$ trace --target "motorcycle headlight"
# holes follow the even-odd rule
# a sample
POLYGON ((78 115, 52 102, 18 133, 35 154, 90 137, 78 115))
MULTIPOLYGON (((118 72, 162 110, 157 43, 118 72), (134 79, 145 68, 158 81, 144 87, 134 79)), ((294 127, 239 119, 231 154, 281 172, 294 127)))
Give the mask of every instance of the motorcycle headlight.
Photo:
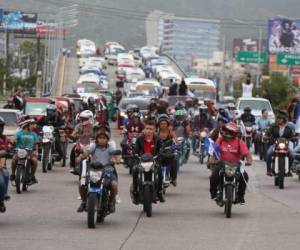
POLYGON ((226 166, 225 168, 225 172, 226 176, 231 177, 235 175, 237 168, 236 166, 226 166))
POLYGON ((51 133, 49 132, 45 132, 44 135, 45 138, 50 138, 51 137, 51 133))
POLYGON ((145 162, 141 163, 141 164, 145 172, 149 172, 151 169, 153 163, 151 162, 145 162))
POLYGON ((94 183, 95 183, 101 180, 102 175, 102 171, 90 171, 90 181, 94 183))
POLYGON ((26 158, 27 154, 27 151, 24 149, 19 149, 17 152, 17 157, 21 159, 26 158))
POLYGON ((287 146, 283 143, 279 143, 278 146, 279 149, 285 149, 286 147, 287 146))
POLYGON ((251 132, 252 131, 252 127, 246 127, 246 131, 249 132, 251 132))

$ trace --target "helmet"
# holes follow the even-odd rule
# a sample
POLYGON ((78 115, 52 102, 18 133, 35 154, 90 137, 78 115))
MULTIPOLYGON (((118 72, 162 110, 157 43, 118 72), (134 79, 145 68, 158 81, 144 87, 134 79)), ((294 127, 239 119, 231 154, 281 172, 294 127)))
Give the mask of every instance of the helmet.
POLYGON ((222 136, 226 139, 231 139, 237 136, 239 132, 239 128, 238 127, 235 123, 231 122, 229 123, 228 123, 222 128, 221 132, 222 136))
POLYGON ((233 103, 228 103, 227 108, 230 110, 236 109, 235 104, 233 103))
POLYGON ((168 122, 169 125, 170 121, 170 120, 168 115, 166 114, 161 114, 158 118, 158 125, 161 121, 165 121, 168 122))
POLYGON ((79 116, 81 121, 83 125, 86 125, 92 122, 93 117, 93 113, 89 110, 84 110, 86 111, 82 111, 79 116))
POLYGON ((189 98, 186 98, 185 102, 186 106, 192 106, 193 104, 193 99, 191 97, 187 97, 189 98))
POLYGON ((186 111, 184 109, 180 109, 175 112, 175 116, 186 116, 186 111))
POLYGON ((184 109, 184 105, 181 101, 177 101, 179 102, 176 102, 174 109, 175 107, 175 110, 180 110, 184 109))
POLYGON ((139 113, 139 107, 135 104, 129 104, 128 106, 127 104, 126 111, 127 115, 131 114, 135 112, 139 113))
POLYGON ((156 101, 152 100, 151 101, 149 105, 149 110, 152 111, 157 109, 157 105, 156 101))
POLYGON ((94 105, 95 103, 95 98, 91 96, 90 96, 87 101, 89 103, 87 104, 94 105))
POLYGON ((19 125, 22 129, 29 125, 36 122, 35 121, 34 119, 26 119, 26 120, 21 122, 20 124, 19 122, 19 125))
POLYGON ((245 113, 251 113, 251 108, 249 107, 245 107, 244 110, 245 113))
POLYGON ((228 123, 229 121, 227 117, 222 115, 219 115, 217 119, 218 122, 221 121, 225 122, 223 123, 228 123))
POLYGON ((108 139, 106 140, 110 140, 110 133, 107 131, 102 131, 98 133, 96 137, 96 142, 100 136, 103 135, 108 139))
POLYGON ((46 109, 46 113, 48 117, 53 117, 55 115, 56 111, 56 106, 54 104, 51 104, 47 105, 46 109))

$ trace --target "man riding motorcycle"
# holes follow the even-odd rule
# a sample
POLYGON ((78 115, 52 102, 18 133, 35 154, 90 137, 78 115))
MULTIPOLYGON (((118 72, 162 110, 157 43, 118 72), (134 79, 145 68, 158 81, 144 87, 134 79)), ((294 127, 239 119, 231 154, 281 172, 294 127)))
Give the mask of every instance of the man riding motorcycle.
MULTIPOLYGON (((90 164, 100 164, 104 166, 111 163, 112 153, 115 149, 109 143, 110 137, 110 133, 106 132, 101 132, 97 134, 95 144, 88 150, 90 151, 81 154, 76 160, 79 165, 83 159, 90 157, 90 164)), ((110 176, 110 182, 109 186, 110 188, 110 192, 109 209, 111 213, 115 213, 115 199, 118 192, 118 182, 117 184, 118 177, 116 169, 114 167, 114 172, 110 176)), ((78 212, 82 212, 86 209, 87 189, 87 185, 80 182, 79 190, 82 201, 77 211, 78 212)))
POLYGON ((37 123, 39 127, 48 126, 52 126, 54 127, 54 131, 53 133, 55 140, 55 148, 58 154, 58 158, 55 160, 60 161, 63 157, 63 152, 61 147, 60 138, 59 128, 61 128, 65 126, 65 121, 62 117, 62 116, 58 114, 56 107, 54 104, 49 104, 46 109, 46 116, 45 116, 37 123))
POLYGON ((90 110, 94 115, 96 112, 96 102, 94 97, 90 96, 89 98, 88 96, 87 102, 88 106, 88 110, 90 110))
POLYGON ((244 124, 248 123, 255 124, 255 117, 252 113, 251 115, 251 109, 250 107, 246 107, 244 110, 244 112, 241 116, 240 118, 241 120, 244 124))
MULTIPOLYGON (((143 133, 137 140, 136 146, 135 149, 136 154, 140 156, 147 153, 152 155, 155 156, 158 154, 159 150, 159 143, 158 145, 159 138, 155 135, 156 125, 154 121, 150 120, 151 121, 146 121, 145 128, 143 133)), ((136 200, 137 193, 138 177, 138 170, 137 166, 134 166, 132 172, 133 179, 132 188, 133 196, 136 200)), ((158 194, 157 194, 160 201, 161 202, 165 202, 165 201, 162 190, 162 172, 160 168, 159 168, 157 172, 158 172, 158 194)))
MULTIPOLYGON (((238 137, 239 129, 236 124, 231 122, 226 124, 221 130, 221 137, 217 138, 216 144, 219 148, 220 153, 219 159, 215 163, 213 159, 214 158, 210 158, 211 163, 214 164, 210 178, 210 188, 211 198, 215 199, 217 195, 217 188, 219 184, 220 180, 220 172, 225 162, 233 164, 240 164, 240 162, 245 156, 246 160, 246 165, 250 166, 252 163, 252 159, 251 155, 248 150, 246 144, 238 137)), ((238 194, 238 201, 242 204, 246 202, 244 198, 246 187, 246 182, 248 182, 248 175, 245 170, 243 173, 241 170, 241 176, 239 181, 238 194)))
POLYGON ((3 134, 5 123, 4 119, 0 116, 0 212, 3 213, 7 210, 6 209, 4 201, 8 199, 7 193, 9 180, 9 175, 8 171, 6 167, 6 154, 9 148, 9 143, 7 137, 3 134))
MULTIPOLYGON (((276 123, 270 126, 270 127, 266 132, 266 136, 270 138, 272 144, 267 151, 266 156, 267 174, 268 176, 272 176, 272 158, 275 145, 275 141, 279 138, 284 138, 288 140, 289 140, 293 139, 294 135, 294 131, 293 130, 288 124, 288 115, 286 111, 282 110, 280 111, 279 111, 277 116, 276 119, 276 123)), ((291 152, 290 152, 289 161, 289 168, 291 167, 293 158, 291 152)), ((288 175, 290 176, 292 175, 290 171, 290 169, 288 175)), ((292 151, 291 149, 289 150, 292 151)))
MULTIPOLYGON (((93 114, 90 110, 86 110, 81 112, 79 116, 80 122, 81 123, 77 124, 71 136, 72 138, 76 139, 85 137, 90 138, 94 138, 94 127, 93 114)), ((70 153, 70 172, 74 174, 76 173, 75 168, 76 164, 75 159, 76 159, 76 155, 81 150, 75 146, 72 149, 70 153)))
MULTIPOLYGON (((27 149, 31 151, 30 157, 31 165, 30 163, 31 169, 31 183, 34 184, 38 182, 35 176, 35 173, 38 165, 37 158, 36 145, 39 140, 39 138, 35 132, 33 132, 35 128, 35 120, 31 119, 27 119, 18 125, 22 128, 15 134, 16 140, 16 149, 23 148, 27 149)), ((10 178, 11 181, 15 181, 16 176, 15 176, 17 160, 17 154, 15 154, 12 159, 11 167, 12 171, 10 178)))
MULTIPOLYGON (((158 144, 159 148, 172 146, 171 145, 177 140, 175 133, 170 127, 170 120, 168 115, 164 114, 163 114, 158 117, 157 125, 158 124, 157 134, 159 139, 158 144)), ((168 163, 170 167, 170 173, 171 183, 173 186, 177 186, 178 163, 175 158, 169 159, 168 159, 168 163)), ((162 159, 162 162, 166 161, 167 159, 162 159)))
POLYGON ((229 122, 228 118, 221 115, 219 115, 217 119, 217 121, 218 123, 216 128, 212 130, 210 134, 210 138, 214 141, 217 141, 218 137, 219 138, 222 128, 229 122))

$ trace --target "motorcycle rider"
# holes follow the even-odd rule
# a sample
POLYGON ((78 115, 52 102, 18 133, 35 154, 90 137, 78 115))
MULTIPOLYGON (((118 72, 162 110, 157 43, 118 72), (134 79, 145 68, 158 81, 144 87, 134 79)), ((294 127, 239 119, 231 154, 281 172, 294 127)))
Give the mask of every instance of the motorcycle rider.
POLYGON ((190 97, 189 97, 185 99, 185 108, 187 111, 189 115, 191 113, 189 112, 190 110, 191 109, 193 108, 193 99, 190 97))
POLYGON ((63 158, 63 152, 61 147, 60 138, 59 128, 61 128, 65 126, 65 121, 62 117, 62 116, 58 114, 56 106, 53 104, 49 104, 46 109, 46 116, 45 116, 37 123, 39 127, 48 126, 52 126, 54 127, 54 131, 53 133, 55 140, 55 148, 58 154, 58 156, 56 160, 59 161, 63 158))
POLYGON ((235 121, 236 117, 236 107, 234 103, 228 103, 227 107, 227 111, 229 114, 232 121, 235 121))
MULTIPOLYGON (((95 144, 90 148, 88 152, 83 154, 76 159, 78 165, 81 161, 89 156, 91 157, 91 164, 99 163, 104 166, 111 163, 112 158, 112 154, 115 149, 109 143, 110 137, 110 133, 101 131, 96 137, 95 144)), ((116 169, 114 167, 114 173, 110 175, 110 192, 109 209, 111 213, 115 213, 115 199, 118 192, 118 182, 117 184, 118 177, 116 169)), ((78 212, 82 212, 86 209, 87 190, 87 185, 80 184, 79 190, 82 201, 77 211, 78 212)))
POLYGON ((7 210, 6 209, 4 201, 8 199, 7 193, 9 181, 9 175, 8 171, 6 167, 6 154, 9 148, 9 142, 6 136, 4 135, 3 134, 5 123, 4 119, 0 116, 0 212, 3 213, 7 210))
POLYGON ((148 104, 148 109, 147 116, 156 116, 157 114, 157 99, 151 99, 149 106, 148 104))
MULTIPOLYGON (((159 139, 155 134, 156 129, 156 125, 154 121, 150 120, 151 121, 146 121, 145 128, 142 135, 137 139, 135 150, 135 153, 139 155, 140 156, 147 153, 152 155, 155 156, 157 155, 160 149, 158 143, 159 139)), ((132 188, 132 193, 135 201, 136 199, 137 193, 138 171, 138 167, 134 165, 132 172, 133 179, 132 188)), ((161 202, 165 202, 165 201, 162 190, 162 172, 159 165, 158 168, 157 172, 158 174, 158 192, 157 194, 160 201, 161 202)))
POLYGON ((160 100, 159 98, 157 109, 157 113, 160 114, 166 114, 168 113, 168 109, 169 105, 167 101, 166 100, 161 98, 160 100))
MULTIPOLYGON (((22 129, 18 131, 15 136, 16 144, 16 149, 21 148, 25 148, 30 150, 31 152, 30 157, 31 165, 30 163, 31 169, 31 183, 34 184, 38 182, 35 176, 35 174, 38 164, 37 159, 36 144, 39 140, 39 138, 35 132, 32 131, 35 129, 35 120, 31 119, 27 119, 19 124, 20 128, 22 129)), ((10 177, 10 181, 15 181, 15 176, 17 161, 17 154, 15 154, 12 159, 11 167, 12 173, 10 177)))
POLYGON ((241 120, 244 124, 249 123, 251 123, 253 126, 255 123, 255 117, 252 113, 251 115, 251 109, 250 107, 246 107, 244 110, 244 113, 242 114, 240 120, 241 118, 241 120))
POLYGON ((187 146, 187 151, 185 156, 185 162, 187 162, 189 158, 190 150, 190 145, 189 138, 192 133, 191 127, 190 125, 190 121, 186 119, 187 117, 187 113, 185 109, 179 109, 177 110, 176 110, 174 119, 172 123, 172 128, 175 132, 177 138, 181 137, 184 138, 185 142, 187 146))
POLYGON ((88 106, 88 110, 90 110, 94 115, 96 111, 96 102, 94 97, 93 96, 89 96, 91 97, 88 97, 87 102, 88 106))
MULTIPOLYGON (((231 122, 225 125, 221 130, 221 137, 217 138, 216 144, 219 148, 220 153, 219 154, 219 161, 213 163, 215 164, 212 169, 212 173, 210 177, 210 188, 211 198, 215 199, 217 195, 217 188, 219 184, 220 180, 220 172, 225 162, 233 164, 239 164, 243 157, 247 158, 246 159, 246 166, 252 165, 252 159, 251 155, 248 150, 246 145, 238 136, 239 129, 235 123, 231 122)), ((246 202, 244 198, 246 186, 246 182, 248 182, 248 175, 245 171, 240 173, 243 175, 239 180, 238 195, 238 201, 242 204, 246 202)), ((208 159, 213 160, 213 157, 208 159)))
MULTIPOLYGON (((80 122, 80 123, 76 125, 73 132, 71 136, 72 138, 77 139, 83 137, 94 138, 94 127, 93 114, 90 110, 86 110, 81 112, 79 116, 80 122)), ((76 158, 76 154, 78 154, 79 149, 77 149, 75 144, 75 146, 71 149, 70 156, 70 172, 74 174, 76 173, 75 168, 76 164, 75 160, 76 158)))
MULTIPOLYGON (((288 114, 285 110, 280 110, 277 115, 276 119, 276 123, 271 125, 270 127, 266 132, 266 136, 270 137, 272 144, 267 151, 266 156, 267 174, 268 176, 272 176, 272 158, 275 145, 274 146, 275 141, 279 138, 284 138, 288 140, 291 140, 294 136, 294 132, 292 128, 288 125, 288 114)), ((291 153, 289 159, 289 167, 291 167, 293 158, 291 153)), ((290 171, 289 170, 288 176, 292 175, 290 171)), ((292 151, 291 148, 290 151, 292 151)))
MULTIPOLYGON (((171 129, 169 116, 167 114, 163 114, 158 117, 157 125, 158 124, 157 134, 159 139, 158 143, 159 147, 159 148, 171 146, 173 143, 177 141, 176 135, 174 131, 171 129)), ((162 162, 167 161, 170 167, 170 173, 171 183, 173 186, 177 186, 178 163, 175 158, 169 159, 162 159, 162 162)))
POLYGON ((24 99, 22 95, 21 88, 17 88, 17 89, 13 98, 14 102, 14 105, 16 109, 22 110, 24 107, 24 99))
POLYGON ((255 135, 255 152, 259 151, 258 150, 258 146, 260 138, 261 132, 271 126, 272 122, 269 118, 268 115, 268 111, 265 109, 263 109, 261 113, 262 115, 256 122, 257 128, 258 130, 255 135))
POLYGON ((210 134, 210 138, 214 141, 217 141, 218 137, 219 138, 222 128, 229 122, 228 118, 221 115, 219 115, 217 119, 217 121, 218 123, 216 128, 212 130, 210 134))

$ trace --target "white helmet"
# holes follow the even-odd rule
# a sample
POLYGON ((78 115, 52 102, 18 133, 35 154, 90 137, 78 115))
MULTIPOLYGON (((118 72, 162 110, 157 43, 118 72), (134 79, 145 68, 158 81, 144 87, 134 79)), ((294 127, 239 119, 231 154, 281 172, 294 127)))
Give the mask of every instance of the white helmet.
POLYGON ((79 116, 80 119, 83 125, 86 125, 90 123, 93 124, 93 116, 94 116, 92 112, 89 110, 84 110, 86 111, 82 111, 79 116))

